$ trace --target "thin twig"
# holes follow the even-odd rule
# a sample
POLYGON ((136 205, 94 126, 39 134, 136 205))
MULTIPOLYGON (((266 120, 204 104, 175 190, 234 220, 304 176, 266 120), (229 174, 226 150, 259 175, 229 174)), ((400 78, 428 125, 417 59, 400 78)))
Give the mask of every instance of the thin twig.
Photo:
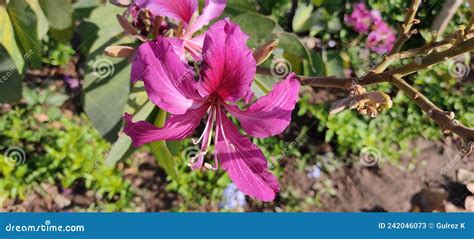
POLYGON ((374 73, 379 73, 385 71, 391 63, 389 57, 399 52, 404 44, 412 35, 416 33, 416 30, 412 31, 411 27, 419 21, 415 18, 418 10, 420 3, 421 5, 421 0, 413 0, 410 6, 407 10, 405 21, 402 25, 400 33, 391 51, 383 61, 376 67, 373 70, 374 73))
POLYGON ((442 62, 447 61, 457 56, 474 50, 474 37, 468 40, 455 45, 447 50, 440 52, 434 52, 421 59, 421 61, 415 62, 410 63, 404 66, 388 71, 387 72, 391 75, 398 75, 405 76, 416 72, 422 69, 425 69, 429 67, 442 62))
POLYGON ((393 48, 389 55, 393 54, 400 51, 401 48, 408 39, 410 38, 413 31, 411 30, 412 26, 418 22, 418 20, 416 20, 416 14, 421 3, 421 0, 412 0, 412 2, 410 6, 407 10, 406 19, 405 17, 405 22, 402 26, 402 30, 400 35, 395 43, 393 48))
MULTIPOLYGON (((447 112, 442 110, 434 104, 425 96, 404 80, 403 77, 421 70, 426 69, 439 63, 447 61, 457 56, 474 50, 474 13, 467 28, 461 28, 451 36, 441 41, 434 41, 421 47, 400 52, 401 48, 414 32, 411 27, 419 21, 414 17, 422 0, 413 0, 411 5, 407 12, 407 16, 403 25, 402 29, 393 49, 377 67, 366 75, 362 77, 356 77, 340 78, 332 76, 326 77, 314 77, 296 76, 303 85, 319 87, 339 88, 343 89, 350 90, 357 85, 363 86, 385 82, 389 82, 405 93, 432 119, 440 126, 443 131, 450 131, 460 136, 468 142, 474 142, 474 130, 463 125, 455 119, 453 112, 447 112), (397 68, 386 71, 389 66, 396 61, 402 59, 410 58, 411 57, 419 57, 413 62, 397 68), (437 51, 444 46, 449 48, 442 51, 437 51)), ((257 74, 272 75, 272 71, 269 69, 258 67, 257 74)))
POLYGON ((433 103, 426 97, 409 84, 399 76, 392 76, 392 83, 398 88, 410 97, 430 118, 436 122, 443 131, 450 131, 462 137, 467 142, 474 142, 474 130, 467 127, 462 124, 454 118, 454 112, 447 112, 442 110, 433 103))

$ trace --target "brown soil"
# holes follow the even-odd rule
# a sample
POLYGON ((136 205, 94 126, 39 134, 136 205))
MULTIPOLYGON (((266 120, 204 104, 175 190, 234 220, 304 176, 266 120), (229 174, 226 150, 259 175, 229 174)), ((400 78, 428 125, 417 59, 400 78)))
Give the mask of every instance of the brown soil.
MULTIPOLYGON (((472 155, 455 162, 452 166, 447 167, 452 159, 461 151, 456 145, 452 144, 451 140, 447 138, 447 143, 437 143, 421 140, 413 142, 422 152, 415 158, 403 158, 400 166, 397 167, 388 163, 382 163, 373 167, 366 167, 360 164, 344 167, 331 174, 327 174, 316 180, 307 178, 305 174, 292 169, 292 166, 286 166, 285 177, 281 180, 283 192, 290 188, 296 191, 296 195, 300 195, 301 200, 307 197, 314 197, 318 192, 317 185, 330 178, 336 193, 335 197, 324 193, 320 201, 321 207, 310 205, 302 211, 329 211, 352 212, 357 211, 396 212, 419 211, 444 211, 444 202, 448 201, 463 208, 465 198, 471 194, 464 185, 468 182, 465 175, 461 176, 461 171, 474 181, 474 159, 472 155), (416 162, 417 166, 411 170, 406 170, 411 162, 416 162), (447 169, 445 174, 440 173, 442 169, 447 169)), ((284 208, 285 200, 276 200, 276 204, 261 205, 255 204, 251 206, 250 211, 272 211, 276 208, 284 208)))
MULTIPOLYGON (((474 177, 474 156, 467 157, 455 162, 450 168, 446 167, 450 162, 461 150, 447 138, 447 143, 437 143, 421 140, 413 142, 421 151, 415 159, 403 158, 400 167, 384 162, 372 167, 366 167, 360 164, 349 165, 341 168, 330 174, 324 174, 318 179, 309 179, 304 172, 297 170, 296 165, 296 159, 283 159, 281 163, 285 171, 281 180, 281 192, 285 195, 290 192, 298 201, 321 196, 318 204, 303 204, 299 210, 306 211, 333 211, 352 212, 357 211, 396 212, 419 211, 444 211, 443 203, 448 201, 462 208, 466 197, 471 195, 465 186, 467 173, 467 177, 474 177), (321 183, 330 179, 336 194, 332 196, 328 194, 321 193, 321 183), (407 171, 408 165, 413 162, 417 163, 415 168, 407 171), (445 175, 440 172, 443 168, 447 168, 445 175), (460 171, 464 171, 464 175, 460 175, 460 171)), ((173 210, 182 200, 178 194, 165 191, 166 179, 164 171, 158 166, 151 155, 144 153, 140 153, 134 158, 141 158, 130 165, 118 165, 124 169, 125 178, 129 180, 136 195, 133 201, 137 211, 145 211, 152 212, 173 210)), ((27 197, 24 202, 12 201, 6 203, 1 211, 71 211, 79 209, 86 210, 91 204, 100 202, 100 197, 91 191, 85 191, 79 181, 71 192, 65 193, 57 186, 43 184, 27 197)), ((248 198, 248 204, 244 211, 285 211, 289 199, 280 195, 273 203, 261 203, 248 198)), ((197 211, 216 211, 216 207, 204 206, 197 211)))

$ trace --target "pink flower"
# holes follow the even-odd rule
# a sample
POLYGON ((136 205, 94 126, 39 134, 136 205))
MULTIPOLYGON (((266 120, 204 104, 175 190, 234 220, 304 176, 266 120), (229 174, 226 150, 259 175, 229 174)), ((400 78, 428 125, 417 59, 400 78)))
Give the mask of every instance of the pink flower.
MULTIPOLYGON (((199 35, 193 38, 193 34, 209 24, 210 21, 219 17, 225 9, 227 0, 206 0, 205 5, 200 16, 198 10, 198 0, 136 0, 137 6, 141 8, 148 8, 154 16, 165 16, 178 21, 180 21, 184 24, 182 31, 177 33, 177 38, 181 40, 184 48, 194 56, 199 58, 200 53, 201 54, 204 35, 199 35)), ((172 43, 177 45, 177 42, 172 43)))
MULTIPOLYGON (((148 8, 153 16, 165 16, 180 22, 183 24, 182 31, 176 33, 174 38, 170 40, 175 52, 179 55, 182 60, 185 60, 185 52, 189 52, 195 60, 201 60, 201 56, 204 37, 204 34, 194 36, 194 34, 210 23, 210 21, 219 17, 225 9, 227 0, 206 0, 205 5, 200 16, 198 10, 198 0, 136 0, 134 5, 129 8, 129 11, 134 12, 138 12, 137 8, 140 9, 148 8)), ((132 64, 132 82, 135 82, 140 79, 144 67, 143 62, 136 58, 135 58, 132 64)))
POLYGON ((379 11, 375 10, 369 11, 363 2, 358 4, 354 5, 354 10, 350 16, 345 16, 345 20, 348 25, 353 27, 354 30, 360 33, 369 33, 367 39, 366 46, 376 53, 383 54, 391 51, 393 45, 396 40, 396 36, 394 32, 387 23, 383 20, 381 15, 379 11))
POLYGON ((300 84, 291 73, 286 79, 276 84, 269 94, 260 98, 245 110, 241 110, 235 103, 244 101, 251 91, 250 87, 256 74, 256 64, 251 51, 246 45, 248 36, 242 32, 239 26, 225 19, 211 26, 204 38, 202 63, 198 82, 194 78, 194 69, 184 62, 174 53, 170 39, 161 37, 154 41, 143 44, 138 51, 144 66, 143 79, 146 91, 151 101, 171 114, 163 128, 158 128, 146 121, 132 122, 132 116, 126 113, 124 117, 126 123, 124 132, 132 138, 134 146, 138 146, 155 141, 164 140, 182 140, 191 135, 203 118, 207 117, 204 131, 198 140, 192 140, 196 144, 201 144, 201 150, 198 156, 191 159, 190 165, 194 170, 204 166, 209 169, 217 170, 219 163, 240 190, 246 194, 264 201, 272 201, 279 190, 278 179, 267 169, 267 162, 261 150, 246 137, 241 135, 238 129, 228 117, 226 111, 239 120, 242 128, 248 135, 259 138, 264 138, 276 135, 284 131, 291 121, 291 113, 297 101, 300 84), (214 134, 214 166, 203 161, 209 149, 214 134))
POLYGON ((345 18, 346 24, 353 27, 354 30, 360 33, 367 33, 369 30, 373 22, 371 11, 369 11, 366 7, 364 3, 354 4, 354 9, 351 15, 346 15, 345 18))
POLYGON ((382 54, 387 53, 391 51, 396 40, 396 36, 394 32, 387 23, 381 21, 374 25, 374 31, 370 32, 367 38, 366 47, 370 48, 373 51, 379 54, 382 54))

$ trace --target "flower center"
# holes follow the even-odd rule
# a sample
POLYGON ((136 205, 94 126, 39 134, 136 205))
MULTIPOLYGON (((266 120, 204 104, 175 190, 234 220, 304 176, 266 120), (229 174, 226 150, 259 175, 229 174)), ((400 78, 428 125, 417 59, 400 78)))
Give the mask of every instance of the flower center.
POLYGON ((198 169, 202 167, 203 163, 206 168, 212 170, 218 170, 218 158, 216 153, 214 151, 214 158, 215 164, 204 163, 204 157, 208 153, 214 131, 215 131, 214 140, 214 145, 216 146, 219 140, 219 137, 222 136, 224 142, 230 145, 233 150, 235 150, 234 145, 227 143, 229 142, 224 131, 222 121, 222 117, 225 117, 221 109, 221 105, 217 101, 213 101, 209 107, 208 114, 205 127, 201 136, 197 139, 192 139, 193 144, 196 145, 201 144, 200 150, 198 154, 194 156, 190 159, 189 166, 194 169, 198 169))

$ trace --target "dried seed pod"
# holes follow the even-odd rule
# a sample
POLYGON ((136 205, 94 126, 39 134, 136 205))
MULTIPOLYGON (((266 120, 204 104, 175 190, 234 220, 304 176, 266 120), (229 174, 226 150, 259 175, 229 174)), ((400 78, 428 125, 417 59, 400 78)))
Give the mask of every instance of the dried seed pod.
POLYGON ((253 55, 257 63, 257 65, 259 65, 269 58, 277 46, 279 42, 278 38, 274 40, 272 40, 268 41, 258 48, 254 50, 253 55))
POLYGON ((341 112, 345 110, 350 105, 351 101, 351 99, 349 98, 344 98, 342 99, 337 101, 333 103, 329 111, 329 115, 333 115, 341 112))
POLYGON ((110 57, 121 58, 126 58, 132 55, 135 50, 134 48, 126 46, 109 46, 105 49, 104 54, 110 57))
POLYGON ((121 7, 127 7, 131 5, 132 4, 132 0, 110 0, 110 3, 116 6, 121 7))
POLYGON ((116 16, 119 23, 126 33, 139 40, 145 42, 146 40, 146 39, 143 35, 139 34, 135 28, 124 16, 117 14, 116 16))

